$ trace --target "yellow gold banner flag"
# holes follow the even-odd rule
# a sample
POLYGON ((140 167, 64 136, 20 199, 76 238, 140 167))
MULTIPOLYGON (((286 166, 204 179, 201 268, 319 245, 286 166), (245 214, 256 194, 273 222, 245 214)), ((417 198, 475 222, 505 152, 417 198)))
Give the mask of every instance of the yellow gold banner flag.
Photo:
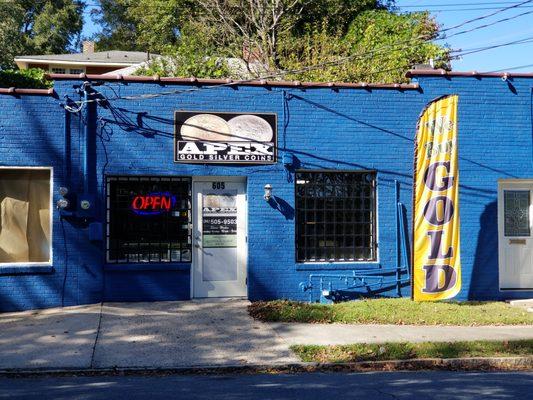
POLYGON ((414 170, 413 207, 413 298, 416 301, 432 301, 452 298, 461 290, 460 241, 458 155, 457 142, 457 95, 449 95, 437 99, 428 104, 419 118, 415 143, 414 170))

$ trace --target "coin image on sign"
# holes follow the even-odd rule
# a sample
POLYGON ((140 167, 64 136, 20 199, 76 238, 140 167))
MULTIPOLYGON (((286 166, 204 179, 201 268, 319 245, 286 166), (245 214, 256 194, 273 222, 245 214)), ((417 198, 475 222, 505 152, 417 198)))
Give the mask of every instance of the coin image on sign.
POLYGON ((183 124, 180 131, 181 137, 186 140, 224 141, 231 140, 230 128, 227 122, 222 118, 218 116, 209 114, 197 114, 187 119, 183 124))
POLYGON ((232 194, 227 193, 222 195, 218 194, 208 194, 203 196, 204 207, 219 208, 236 207, 236 196, 232 194))
POLYGON ((230 128, 232 137, 231 141, 245 141, 266 142, 270 142, 273 137, 273 132, 272 128, 268 122, 262 118, 254 115, 240 115, 229 120, 228 124, 230 128))

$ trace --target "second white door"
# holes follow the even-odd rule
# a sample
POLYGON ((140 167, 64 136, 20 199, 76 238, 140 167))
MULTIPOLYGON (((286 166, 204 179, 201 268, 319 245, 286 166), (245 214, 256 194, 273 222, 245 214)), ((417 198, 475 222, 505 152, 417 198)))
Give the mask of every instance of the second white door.
POLYGON ((499 231, 499 272, 500 290, 522 290, 533 289, 533 181, 525 180, 505 180, 499 182, 498 207, 499 231))

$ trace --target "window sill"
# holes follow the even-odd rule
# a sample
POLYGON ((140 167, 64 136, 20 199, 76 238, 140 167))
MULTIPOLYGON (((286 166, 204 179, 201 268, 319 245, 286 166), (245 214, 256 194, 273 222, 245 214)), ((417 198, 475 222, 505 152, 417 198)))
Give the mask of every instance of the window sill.
POLYGON ((381 268, 381 264, 377 261, 372 262, 368 261, 354 261, 352 262, 319 262, 297 263, 296 266, 296 271, 327 271, 350 270, 367 270, 381 268))
POLYGON ((46 274, 50 274, 54 272, 53 266, 49 265, 48 266, 26 265, 15 266, 11 265, 7 265, 3 266, 0 266, 0 276, 7 275, 23 275, 46 274))
POLYGON ((106 264, 104 267, 104 271, 119 272, 150 271, 190 271, 191 267, 191 263, 136 263, 134 264, 106 264))

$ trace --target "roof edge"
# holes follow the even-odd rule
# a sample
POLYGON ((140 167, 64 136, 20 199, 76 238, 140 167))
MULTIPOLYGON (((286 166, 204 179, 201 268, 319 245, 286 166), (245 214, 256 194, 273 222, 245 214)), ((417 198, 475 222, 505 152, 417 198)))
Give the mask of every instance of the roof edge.
POLYGON ((54 96, 55 92, 53 88, 47 89, 35 89, 19 88, 12 87, 8 88, 0 88, 0 94, 15 95, 35 95, 50 96, 54 96))
POLYGON ((449 71, 442 69, 432 69, 424 70, 417 69, 413 70, 409 70, 406 74, 406 77, 427 76, 437 76, 460 77, 496 77, 500 78, 505 77, 516 77, 533 78, 533 73, 505 72, 489 72, 467 71, 462 72, 458 71, 449 71))
POLYGON ((70 60, 50 59, 14 58, 14 62, 27 63, 43 64, 54 65, 77 65, 82 66, 86 65, 95 66, 108 66, 112 67, 114 66, 123 67, 136 65, 142 62, 141 61, 129 62, 102 61, 86 60, 70 60))
POLYGON ((153 76, 134 76, 87 74, 47 74, 46 77, 52 80, 89 80, 112 81, 137 82, 144 83, 154 83, 186 85, 196 84, 197 85, 214 85, 239 86, 288 87, 319 88, 333 88, 378 89, 409 90, 419 90, 419 83, 401 83, 390 84, 368 83, 363 82, 357 83, 333 82, 311 82, 289 81, 276 81, 260 79, 243 81, 228 79, 205 79, 192 77, 188 78, 176 78, 153 76))

